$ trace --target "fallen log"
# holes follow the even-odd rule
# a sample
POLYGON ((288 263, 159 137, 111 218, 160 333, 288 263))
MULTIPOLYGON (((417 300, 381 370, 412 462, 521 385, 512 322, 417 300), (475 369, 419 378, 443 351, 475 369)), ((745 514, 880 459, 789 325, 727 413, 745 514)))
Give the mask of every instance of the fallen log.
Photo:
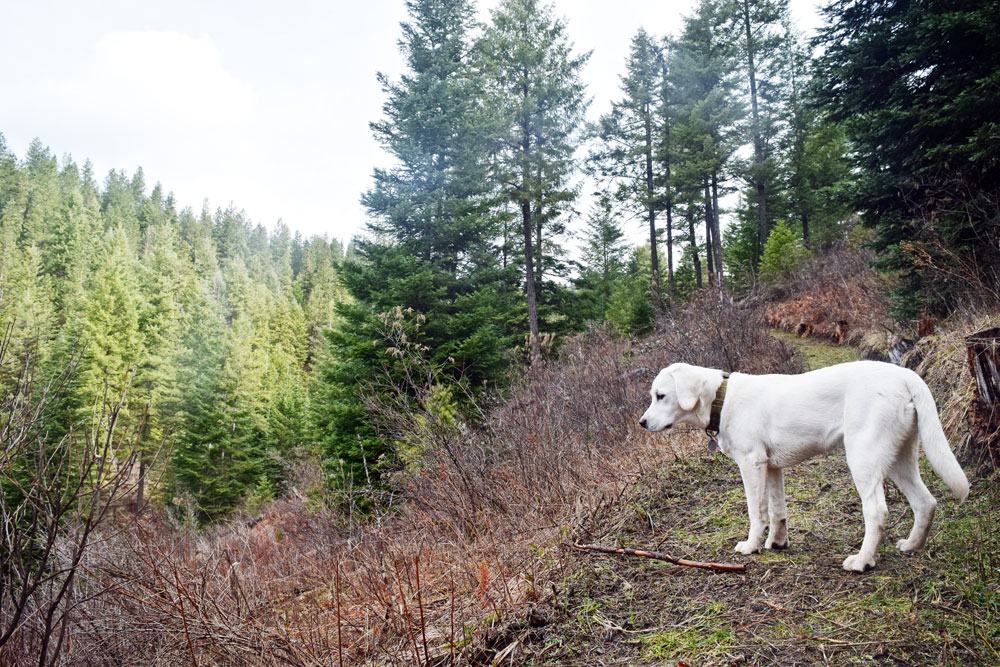
POLYGON ((567 546, 582 551, 623 555, 630 555, 644 557, 669 562, 673 564, 691 567, 721 571, 741 572, 746 570, 746 564, 719 563, 694 561, 673 557, 667 553, 634 549, 605 547, 606 546, 574 543, 567 546))

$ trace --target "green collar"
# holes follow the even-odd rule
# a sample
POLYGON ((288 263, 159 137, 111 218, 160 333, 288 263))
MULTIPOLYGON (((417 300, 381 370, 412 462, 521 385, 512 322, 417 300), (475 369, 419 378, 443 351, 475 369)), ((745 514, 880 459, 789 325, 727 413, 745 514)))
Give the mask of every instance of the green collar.
POLYGON ((726 395, 728 379, 731 375, 727 372, 722 372, 723 380, 716 393, 715 398, 711 406, 710 419, 709 423, 705 430, 708 435, 713 438, 718 435, 720 423, 721 411, 726 395))

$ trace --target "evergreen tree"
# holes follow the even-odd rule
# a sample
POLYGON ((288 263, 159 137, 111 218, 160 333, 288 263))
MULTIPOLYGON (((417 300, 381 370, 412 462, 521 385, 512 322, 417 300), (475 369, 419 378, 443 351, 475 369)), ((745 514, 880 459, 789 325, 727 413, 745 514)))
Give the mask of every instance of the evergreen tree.
POLYGON ((760 266, 761 279, 766 283, 774 284, 791 277, 809 255, 809 251, 805 248, 801 238, 785 220, 778 220, 765 246, 760 266))
POLYGON ((573 55, 564 22, 555 18, 551 6, 541 6, 536 0, 503 0, 491 14, 492 20, 480 45, 483 73, 488 82, 488 106, 496 111, 496 142, 492 179, 502 185, 504 195, 520 214, 530 350, 532 361, 540 356, 536 272, 536 254, 542 250, 535 239, 539 222, 555 219, 577 195, 568 182, 575 166, 573 156, 587 103, 580 73, 590 54, 573 55))
MULTIPOLYGON (((417 336, 435 363, 447 365, 453 375, 464 377, 477 386, 503 378, 509 365, 508 355, 519 318, 513 298, 513 271, 498 267, 493 244, 497 231, 495 200, 486 170, 487 119, 478 82, 472 71, 473 55, 470 34, 474 24, 474 8, 469 0, 413 0, 407 3, 411 21, 404 24, 400 47, 406 58, 407 70, 398 82, 379 76, 386 97, 383 119, 370 125, 376 138, 396 159, 398 167, 374 170, 374 185, 361 199, 369 214, 369 238, 353 242, 338 274, 352 300, 337 305, 337 327, 329 333, 330 355, 324 355, 314 391, 322 398, 314 401, 317 435, 333 460, 344 459, 360 476, 365 445, 371 461, 385 450, 385 443, 376 437, 362 404, 362 393, 369 390, 376 377, 392 376, 398 360, 387 349, 394 344, 378 335, 379 314, 401 309, 426 319, 417 336)), ((318 274, 324 261, 316 260, 303 292, 314 322, 325 307, 322 295, 335 289, 318 274)))
POLYGON ((816 43, 825 49, 818 61, 820 79, 816 94, 818 102, 829 107, 834 121, 843 122, 857 160, 858 182, 852 204, 863 213, 862 221, 876 230, 875 245, 884 268, 903 272, 903 286, 896 296, 897 314, 908 318, 927 305, 944 310, 958 303, 977 280, 997 291, 997 278, 992 268, 1000 263, 1000 226, 994 213, 1000 201, 1000 143, 996 139, 996 110, 1000 104, 1000 35, 994 27, 1000 23, 1000 1, 963 3, 952 0, 847 0, 829 4, 824 11, 828 24, 822 28, 816 43), (956 281, 952 271, 919 271, 926 252, 934 266, 973 269, 956 281))
POLYGON ((660 127, 658 121, 667 120, 657 113, 657 105, 662 104, 663 82, 663 55, 655 41, 641 28, 632 40, 631 50, 626 63, 626 75, 622 77, 621 87, 623 98, 612 105, 612 111, 600 119, 598 136, 602 147, 591 154, 590 161, 595 164, 600 175, 617 181, 613 194, 617 200, 642 211, 648 224, 652 263, 652 291, 655 302, 659 304, 660 284, 660 268, 658 264, 656 216, 663 200, 655 188, 656 181, 666 182, 655 170, 661 166, 660 158, 667 149, 658 143, 668 136, 669 127, 660 127))
POLYGON ((102 196, 101 209, 105 230, 120 228, 132 244, 138 245, 140 238, 139 207, 141 202, 137 200, 136 193, 133 187, 133 180, 136 187, 143 185, 140 172, 136 172, 141 178, 129 180, 124 171, 115 172, 111 170, 106 177, 102 196))
MULTIPOLYGON (((140 325, 143 303, 137 279, 139 273, 135 250, 125 229, 117 226, 106 234, 101 252, 95 262, 95 270, 79 300, 72 307, 79 309, 80 316, 67 327, 61 342, 62 351, 59 359, 64 361, 79 353, 80 362, 72 384, 71 406, 78 421, 87 420, 96 405, 99 409, 106 396, 117 396, 123 387, 132 380, 133 374, 144 353, 144 343, 140 325)), ((141 419, 143 410, 133 404, 120 417, 121 423, 133 431, 141 419)))
POLYGON ((848 192, 853 181, 846 137, 841 125, 828 119, 813 98, 812 70, 806 47, 800 40, 791 39, 786 46, 789 97, 786 111, 788 128, 781 145, 784 159, 782 169, 786 198, 784 212, 788 218, 799 222, 803 243, 807 247, 828 245, 843 235, 840 226, 852 213, 848 199, 848 192))
POLYGON ((789 19, 787 0, 737 0, 736 19, 741 29, 740 43, 743 68, 747 79, 751 113, 749 129, 754 153, 753 162, 747 177, 754 191, 754 202, 757 216, 757 256, 761 253, 762 244, 766 241, 770 224, 768 216, 768 200, 774 198, 777 179, 775 154, 782 116, 783 82, 786 75, 784 51, 791 38, 786 27, 789 19))
MULTIPOLYGON (((740 124, 744 116, 744 108, 735 97, 737 45, 725 28, 730 21, 729 6, 716 0, 701 0, 694 15, 685 19, 684 30, 671 53, 673 62, 669 69, 679 100, 678 121, 675 126, 677 152, 683 157, 675 167, 675 181, 686 199, 685 216, 690 227, 697 216, 696 207, 702 209, 705 222, 706 255, 709 283, 722 283, 721 238, 718 203, 720 183, 726 178, 731 158, 739 146, 740 124)), ((688 236, 695 243, 693 229, 688 236)))
POLYGON ((626 249, 623 231, 606 206, 600 206, 593 209, 587 219, 584 234, 584 244, 581 251, 583 261, 579 278, 576 282, 578 288, 585 296, 584 311, 588 319, 601 320, 606 319, 613 291, 623 272, 626 264, 626 249))

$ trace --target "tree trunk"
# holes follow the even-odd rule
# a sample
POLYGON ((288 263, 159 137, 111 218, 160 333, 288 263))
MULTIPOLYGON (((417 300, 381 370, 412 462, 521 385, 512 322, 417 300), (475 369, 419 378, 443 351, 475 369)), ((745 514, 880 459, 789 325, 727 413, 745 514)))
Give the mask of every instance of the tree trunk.
POLYGON ((671 309, 673 309, 675 296, 674 271, 672 255, 672 247, 673 243, 672 232, 672 205, 669 193, 666 205, 667 225, 667 247, 668 277, 668 296, 671 309))
POLYGON ((686 214, 689 229, 690 239, 690 244, 693 251, 693 263, 695 268, 696 280, 696 286, 700 289, 703 285, 700 257, 698 253, 694 222, 693 213, 689 205, 687 215, 686 214))
POLYGON ((671 141, 668 95, 668 84, 666 60, 662 52, 658 58, 661 69, 661 96, 663 103, 663 121, 664 133, 662 151, 662 157, 664 173, 665 203, 667 222, 667 249, 668 273, 668 292, 670 307, 674 307, 675 292, 674 269, 672 255, 673 240, 672 235, 672 198, 670 153, 671 141))
POLYGON ((749 0, 742 0, 743 15, 746 38, 746 48, 748 72, 751 97, 752 127, 754 150, 754 163, 757 169, 754 177, 758 208, 758 240, 755 245, 757 260, 761 259, 763 247, 768 235, 765 188, 760 168, 764 160, 762 139, 760 129, 755 64, 755 51, 750 20, 749 0))
POLYGON ((529 323, 529 339, 531 363, 535 363, 540 358, 540 347, 535 288, 535 280, 532 249, 533 243, 532 239, 533 233, 531 217, 531 203, 527 200, 522 200, 521 205, 524 240, 525 270, 525 287, 527 303, 527 311, 529 323))
POLYGON ((711 184, 712 192, 713 224, 714 235, 717 243, 715 247, 716 257, 716 268, 718 279, 718 285, 721 287, 723 283, 723 266, 721 254, 721 233, 719 212, 718 199, 718 173, 716 169, 712 174, 711 184))
POLYGON ((535 287, 536 295, 541 296, 541 284, 543 280, 544 264, 542 240, 543 234, 543 219, 541 206, 540 204, 534 208, 532 215, 532 219, 535 237, 533 251, 534 249, 535 271, 535 287))
POLYGON ((810 248, 809 225, 808 216, 806 213, 802 213, 801 216, 802 228, 803 240, 804 246, 808 249, 810 248))
POLYGON ((715 269, 715 249, 716 241, 714 238, 715 228, 712 222, 712 205, 711 201, 708 176, 704 177, 704 198, 706 241, 706 260, 709 286, 713 286, 716 284, 715 269))
POLYGON ((656 213, 653 198, 652 133, 652 124, 648 105, 645 109, 644 128, 645 132, 645 139, 644 152, 646 172, 645 177, 646 182, 645 201, 647 209, 650 239, 650 243, 652 278, 652 286, 654 306, 657 310, 662 310, 662 304, 660 286, 660 274, 658 260, 657 244, 655 223, 656 213))

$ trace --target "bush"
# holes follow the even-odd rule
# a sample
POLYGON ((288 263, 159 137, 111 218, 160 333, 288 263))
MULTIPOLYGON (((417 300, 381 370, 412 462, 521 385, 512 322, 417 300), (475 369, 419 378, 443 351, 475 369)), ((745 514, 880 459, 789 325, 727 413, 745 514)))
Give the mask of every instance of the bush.
POLYGON ((760 265, 760 279, 767 284, 774 284, 792 277, 809 257, 811 253, 805 247, 799 234, 795 231, 783 220, 779 220, 771 231, 766 243, 760 265))

